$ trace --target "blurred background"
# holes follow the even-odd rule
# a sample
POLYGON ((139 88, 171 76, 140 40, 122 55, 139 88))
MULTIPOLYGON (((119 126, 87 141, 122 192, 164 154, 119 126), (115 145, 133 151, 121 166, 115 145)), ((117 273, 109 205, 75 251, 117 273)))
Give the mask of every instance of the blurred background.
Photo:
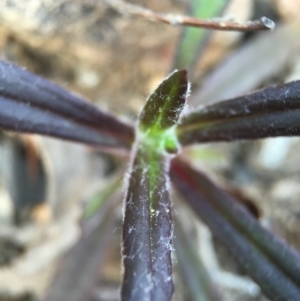
MULTIPOLYGON (((0 132, 0 300, 43 300, 50 284, 65 294, 64 301, 88 300, 107 301, 119 300, 119 288, 121 280, 121 259, 120 252, 121 220, 120 194, 107 194, 107 187, 113 191, 120 180, 119 173, 127 167, 127 162, 120 158, 102 154, 93 149, 81 145, 33 135, 22 135, 0 132), (85 204, 96 198, 103 213, 96 215, 96 225, 81 223, 85 204), (80 238, 85 231, 94 233, 93 243, 80 238), (74 267, 71 271, 64 267, 63 262, 69 262, 74 267), (79 251, 66 253, 79 242, 79 251), (69 278, 72 286, 63 286, 65 278, 69 278), (80 296, 81 284, 88 294, 80 296), (105 199, 111 199, 111 207, 106 204, 105 199), (91 266, 97 267, 90 274, 91 266), (63 276, 56 276, 60 269, 63 276)), ((101 108, 133 122, 150 92, 176 65, 182 28, 148 21, 117 10, 109 5, 109 1, 93 0, 0 0, 0 58, 17 64, 87 98, 101 108)), ((249 33, 236 33, 214 32, 189 68, 190 78, 193 83, 190 107, 236 96, 269 85, 300 79, 300 0, 231 0, 225 10, 223 16, 235 16, 238 21, 253 20, 265 15, 276 22, 276 29, 271 32, 249 33)), ((300 138, 277 138, 252 142, 222 143, 194 147, 184 150, 186 156, 241 199, 266 226, 300 250, 300 138)), ((180 216, 187 235, 192 237, 197 251, 202 257, 209 275, 221 300, 267 300, 260 293, 258 288, 235 263, 225 250, 193 216, 185 206, 175 203, 174 216, 180 216)), ((140 0, 131 2, 157 12, 187 14, 191 0, 140 0)), ((180 268, 174 255, 175 289, 174 300, 192 300, 180 277, 180 268)), ((212 5, 223 0, 201 0, 199 5, 212 5)))

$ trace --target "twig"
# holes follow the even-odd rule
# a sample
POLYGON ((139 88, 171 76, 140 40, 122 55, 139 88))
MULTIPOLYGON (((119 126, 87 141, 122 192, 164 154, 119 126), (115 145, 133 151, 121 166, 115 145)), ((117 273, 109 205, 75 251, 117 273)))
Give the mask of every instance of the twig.
POLYGON ((166 24, 197 27, 217 30, 228 31, 250 31, 267 30, 271 30, 275 28, 275 23, 271 20, 265 17, 258 20, 243 22, 237 22, 233 20, 229 20, 224 18, 220 19, 208 19, 206 20, 180 15, 157 13, 139 6, 131 4, 121 0, 102 0, 106 3, 111 7, 115 9, 124 14, 132 15, 134 16, 141 17, 150 21, 168 23, 166 24))

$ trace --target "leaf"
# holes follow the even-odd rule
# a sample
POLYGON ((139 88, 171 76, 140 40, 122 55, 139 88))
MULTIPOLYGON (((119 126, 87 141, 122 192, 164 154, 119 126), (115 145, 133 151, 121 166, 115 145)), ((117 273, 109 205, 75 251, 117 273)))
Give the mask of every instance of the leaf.
POLYGON ((174 132, 175 127, 185 103, 188 89, 187 71, 176 71, 163 81, 149 98, 139 118, 139 126, 134 147, 132 151, 132 162, 127 190, 125 198, 125 213, 123 225, 123 248, 124 276, 122 290, 122 300, 138 301, 143 300, 157 300, 166 301, 171 300, 173 292, 171 252, 172 246, 172 228, 171 205, 168 172, 171 155, 167 153, 177 151, 177 141, 174 132))
POLYGON ((101 266, 112 241, 111 234, 116 226, 116 217, 114 214, 116 208, 116 204, 119 202, 121 197, 119 192, 114 191, 107 198, 101 208, 92 218, 84 219, 82 223, 82 236, 73 248, 65 255, 57 272, 53 280, 48 289, 46 296, 42 301, 59 301, 63 300, 76 301, 88 300, 91 296, 91 290, 98 280, 99 272, 101 266))
POLYGON ((220 102, 191 113, 183 119, 177 130, 178 138, 183 145, 200 142, 208 142, 229 141, 243 139, 255 139, 268 137, 289 136, 300 136, 300 81, 295 81, 284 85, 271 87, 260 90, 247 95, 220 102))
POLYGON ((259 224, 254 216, 237 200, 230 194, 218 187, 202 173, 193 169, 186 164, 183 164, 186 173, 196 184, 201 193, 205 195, 206 199, 210 201, 226 218, 230 220, 230 222, 254 243, 268 256, 291 278, 298 283, 300 283, 300 254, 291 247, 290 247, 282 240, 271 233, 259 224))
POLYGON ((220 300, 213 288, 209 274, 203 264, 190 240, 188 238, 183 228, 179 219, 177 218, 175 221, 175 229, 174 242, 176 253, 176 257, 178 261, 179 268, 189 296, 189 301, 215 301, 220 300))
POLYGON ((298 52, 299 46, 299 40, 298 38, 300 30, 299 25, 280 25, 272 32, 262 33, 248 42, 242 47, 230 54, 224 62, 214 70, 200 86, 193 93, 189 100, 189 104, 193 106, 206 103, 210 104, 218 100, 230 98, 246 93, 259 87, 263 81, 265 81, 276 74, 286 66, 287 62, 294 54, 298 52), (280 45, 280 47, 273 47, 270 45, 280 45))
POLYGON ((180 71, 175 71, 162 82, 157 88, 149 97, 145 106, 140 116, 140 126, 143 131, 151 129, 152 130, 159 130, 157 131, 165 130, 175 125, 177 122, 185 104, 189 88, 187 78, 187 74, 186 70, 178 70, 180 71))
MULTIPOLYGON (((199 58, 201 53, 205 48, 212 32, 205 29, 198 28, 186 27, 183 32, 176 49, 177 53, 174 60, 173 64, 172 69, 188 69, 189 73, 193 73, 196 63, 199 58)), ((219 15, 223 11, 230 1, 228 0, 193 0, 190 5, 190 10, 191 16, 201 19, 207 19, 215 17, 219 15)))
POLYGON ((167 176, 168 166, 168 158, 158 153, 147 146, 140 144, 133 155, 133 161, 129 178, 129 184, 126 191, 125 204, 125 215, 123 225, 123 248, 124 276, 122 290, 121 294, 124 301, 157 300, 166 301, 171 300, 173 290, 171 252, 172 248, 172 230, 171 203, 169 193, 169 181, 167 176))
POLYGON ((117 188, 121 186, 121 178, 122 180, 121 174, 118 174, 117 176, 110 180, 107 184, 104 189, 100 189, 102 190, 94 196, 85 206, 83 216, 85 219, 90 218, 95 214, 96 214, 103 204, 117 189, 117 188))
POLYGON ((129 125, 122 122, 110 115, 100 111, 95 107, 80 97, 70 93, 49 81, 24 70, 10 63, 0 61, 0 126, 2 129, 21 132, 37 133, 89 144, 106 147, 121 148, 125 149, 129 147, 133 138, 133 129, 129 125))
POLYGON ((299 279, 299 254, 276 237, 262 228, 254 218, 237 202, 198 171, 194 170, 182 161, 177 160, 173 162, 171 172, 172 179, 180 193, 195 212, 208 226, 216 237, 225 245, 251 277, 260 285, 266 295, 272 300, 297 300, 300 298, 299 279))

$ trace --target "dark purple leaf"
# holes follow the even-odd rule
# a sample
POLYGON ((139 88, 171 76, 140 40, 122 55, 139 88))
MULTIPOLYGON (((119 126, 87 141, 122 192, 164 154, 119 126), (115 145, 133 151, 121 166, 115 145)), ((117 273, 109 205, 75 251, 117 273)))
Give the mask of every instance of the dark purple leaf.
POLYGON ((185 172, 193 181, 193 182, 205 197, 211 203, 225 216, 229 219, 232 224, 251 240, 284 271, 288 275, 296 282, 300 284, 300 254, 286 243, 261 226, 253 215, 249 211, 246 207, 239 202, 231 195, 217 186, 201 172, 193 169, 186 164, 184 164, 185 172))
POLYGON ((178 134, 180 142, 184 145, 200 142, 210 142, 227 141, 243 139, 255 139, 268 137, 287 136, 300 136, 300 81, 295 81, 287 84, 263 89, 250 94, 214 104, 192 113, 184 117, 178 128, 178 134))
POLYGON ((142 300, 163 301, 167 301, 171 300, 173 291, 172 272, 171 251, 172 235, 172 223, 168 182, 166 161, 167 159, 143 146, 141 144, 134 155, 134 157, 129 179, 129 185, 126 192, 125 203, 125 214, 123 226, 123 245, 124 277, 122 291, 122 301, 138 301, 142 300))
POLYGON ((150 95, 144 108, 140 116, 140 125, 143 130, 147 130, 151 128, 155 128, 159 130, 167 129, 176 124, 186 101, 188 91, 189 87, 187 79, 187 72, 184 70, 174 72, 161 83, 154 92, 150 95))
POLYGON ((213 233, 230 251, 249 274, 262 288, 265 294, 273 300, 298 300, 300 297, 300 290, 296 283, 299 283, 299 255, 277 238, 262 228, 250 214, 222 190, 218 188, 207 178, 191 168, 186 164, 176 159, 172 165, 172 178, 179 191, 190 206, 194 209, 196 213, 209 227, 213 233), (294 267, 290 264, 294 262, 294 267), (231 203, 227 200, 231 199, 231 203))
POLYGON ((133 140, 133 130, 131 126, 120 121, 114 117, 106 113, 100 111, 94 106, 80 97, 73 94, 54 84, 47 80, 37 76, 20 68, 13 64, 1 61, 0 64, 0 128, 20 132, 38 133, 104 147, 115 147, 128 148, 133 140))
POLYGON ((215 290, 211 281, 209 274, 198 255, 192 241, 187 236, 179 219, 180 218, 175 219, 174 244, 176 252, 176 256, 182 279, 186 287, 186 292, 189 297, 188 301, 216 301, 220 299, 215 290))
POLYGON ((93 217, 82 222, 82 236, 75 246, 64 256, 60 266, 49 288, 44 301, 62 301, 60 300, 76 301, 89 300, 93 289, 98 279, 100 268, 112 242, 113 241, 111 235, 116 226, 116 217, 114 213, 117 204, 121 200, 120 192, 116 192, 110 196, 102 207, 93 217))
POLYGON ((292 24, 279 25, 273 32, 263 33, 260 34, 232 53, 225 59, 223 63, 219 66, 201 83, 200 87, 195 89, 189 100, 189 104, 194 106, 198 104, 211 104, 222 99, 226 99, 238 96, 251 91, 259 87, 261 83, 269 79, 276 74, 286 66, 290 59, 293 59, 295 53, 297 53, 300 45, 298 37, 300 31, 292 24), (280 45, 280 47, 273 47, 269 45, 280 45))

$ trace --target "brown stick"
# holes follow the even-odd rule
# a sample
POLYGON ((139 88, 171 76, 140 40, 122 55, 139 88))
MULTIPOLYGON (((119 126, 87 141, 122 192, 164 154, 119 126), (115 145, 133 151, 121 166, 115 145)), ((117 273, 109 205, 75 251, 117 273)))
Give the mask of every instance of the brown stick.
POLYGON ((271 20, 265 17, 260 18, 262 19, 252 21, 240 22, 223 18, 208 19, 206 20, 180 15, 157 13, 139 6, 131 4, 121 0, 104 0, 105 3, 122 13, 139 17, 141 17, 150 21, 168 23, 166 24, 174 25, 187 26, 203 28, 226 31, 244 31, 242 32, 250 31, 267 30, 271 30, 275 28, 275 23, 271 20))

